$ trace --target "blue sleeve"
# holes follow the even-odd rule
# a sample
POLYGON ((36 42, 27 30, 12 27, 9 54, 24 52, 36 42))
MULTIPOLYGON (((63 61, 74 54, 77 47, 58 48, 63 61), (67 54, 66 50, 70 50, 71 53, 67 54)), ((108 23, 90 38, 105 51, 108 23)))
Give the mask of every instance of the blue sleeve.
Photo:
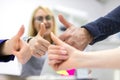
POLYGON ((108 37, 109 36, 114 34, 120 31, 120 6, 119 6, 105 16, 103 17, 101 17, 93 22, 87 24, 83 26, 85 28, 90 32, 93 37, 93 40, 91 44, 90 42, 91 45, 108 37))
MULTIPOLYGON (((14 55, 10 55, 6 56, 0 55, 0 62, 7 62, 11 60, 14 60, 14 55)), ((0 40, 0 45, 1 45, 8 39, 2 39, 4 40, 0 40)), ((1 53, 0 52, 0 54, 1 54, 1 53)))

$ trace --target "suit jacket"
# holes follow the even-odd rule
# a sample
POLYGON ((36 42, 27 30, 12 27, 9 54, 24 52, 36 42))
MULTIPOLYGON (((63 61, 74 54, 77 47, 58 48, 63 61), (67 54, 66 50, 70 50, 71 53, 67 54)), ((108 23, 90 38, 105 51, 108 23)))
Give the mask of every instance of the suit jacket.
MULTIPOLYGON (((4 55, 6 56, 2 55, 1 54, 3 53, 0 53, 0 62, 7 62, 11 60, 14 60, 14 55, 6 55, 8 56, 4 55)), ((1 45, 8 39, 2 39, 4 40, 0 40, 0 48, 1 46, 1 45)))
POLYGON ((91 33, 94 39, 93 40, 91 44, 93 44, 106 38, 111 35, 116 34, 114 33, 120 32, 120 6, 119 6, 113 10, 103 17, 98 18, 98 19, 93 22, 87 24, 83 26, 85 28, 91 33))

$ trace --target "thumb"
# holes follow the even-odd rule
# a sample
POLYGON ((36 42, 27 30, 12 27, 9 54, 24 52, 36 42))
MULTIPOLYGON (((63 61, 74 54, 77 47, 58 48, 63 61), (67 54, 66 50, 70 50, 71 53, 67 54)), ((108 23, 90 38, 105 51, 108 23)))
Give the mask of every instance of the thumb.
POLYGON ((51 32, 51 38, 56 45, 62 46, 67 50, 68 54, 71 54, 72 51, 73 53, 74 49, 74 48, 61 40, 57 37, 51 32))
POLYGON ((16 35, 17 38, 20 38, 24 33, 24 26, 23 24, 16 35))
POLYGON ((60 13, 58 16, 58 17, 61 23, 67 28, 73 27, 72 26, 72 24, 67 21, 60 13))
POLYGON ((13 50, 14 50, 13 54, 16 55, 16 53, 19 49, 20 51, 20 44, 21 46, 20 41, 20 37, 23 35, 24 31, 24 26, 22 25, 18 32, 13 38, 14 38, 13 41, 14 47, 13 45, 13 50), (16 52, 15 53, 15 51, 16 51, 16 52))
POLYGON ((46 32, 46 28, 44 23, 41 23, 40 26, 41 26, 38 34, 43 37, 45 32, 46 32))
POLYGON ((62 41, 51 32, 51 38, 55 44, 60 45, 62 45, 62 47, 65 43, 62 41))

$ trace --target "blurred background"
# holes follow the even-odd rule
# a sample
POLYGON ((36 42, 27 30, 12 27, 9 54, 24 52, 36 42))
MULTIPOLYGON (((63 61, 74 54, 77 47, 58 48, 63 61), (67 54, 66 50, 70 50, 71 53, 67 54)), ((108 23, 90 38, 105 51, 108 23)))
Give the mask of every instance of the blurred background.
MULTIPOLYGON (((118 6, 119 6, 120 0, 0 0, 0 39, 4 39, 8 38, 8 39, 15 35, 21 26, 22 25, 26 26, 25 27, 25 32, 24 36, 26 36, 27 31, 29 23, 30 18, 33 11, 37 6, 41 5, 46 6, 52 9, 55 15, 56 20, 57 24, 57 33, 58 37, 64 30, 64 26, 59 22, 57 15, 60 14, 64 15, 64 16, 69 22, 73 23, 76 27, 80 27, 80 26, 92 21, 100 17, 105 15, 113 9, 118 6)), ((99 42, 92 46, 90 46, 85 50, 88 51, 94 51, 98 50, 109 49, 117 47, 120 45, 120 33, 110 36, 110 37, 103 41, 99 42)), ((103 69, 92 69, 92 76, 98 79, 99 80, 120 80, 120 74, 119 70, 103 69)), ((5 74, 20 75, 21 71, 21 64, 15 59, 16 60, 6 63, 0 63, 0 74, 5 74)))

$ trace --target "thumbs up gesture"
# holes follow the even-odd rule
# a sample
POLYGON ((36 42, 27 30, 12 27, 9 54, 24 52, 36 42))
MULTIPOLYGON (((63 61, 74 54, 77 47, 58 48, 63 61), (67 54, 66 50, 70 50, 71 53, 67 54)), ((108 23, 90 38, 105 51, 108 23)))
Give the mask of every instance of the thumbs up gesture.
POLYGON ((33 56, 38 57, 40 57, 45 54, 45 53, 48 49, 48 47, 50 44, 48 41, 43 38, 45 34, 46 30, 44 23, 41 23, 40 25, 41 27, 37 35, 30 40, 29 42, 30 46, 33 51, 33 56))
POLYGON ((76 27, 72 24, 67 21, 62 15, 60 15, 58 16, 61 23, 65 26, 66 30, 66 31, 63 32, 59 37, 61 40, 76 48, 80 50, 84 50, 87 46, 88 44, 92 42, 93 38, 93 37, 89 32, 88 30, 84 28, 76 27))
POLYGON ((20 39, 24 32, 24 26, 22 26, 16 35, 9 40, 6 41, 4 45, 3 52, 4 53, 6 54, 4 55, 11 55, 12 54, 16 56, 19 62, 21 62, 23 64, 27 62, 31 57, 31 54, 32 52, 28 44, 22 40, 20 39))
POLYGON ((53 69, 57 70, 72 69, 70 68, 74 69, 72 68, 78 68, 78 65, 80 64, 77 64, 79 59, 79 57, 78 57, 80 54, 77 53, 80 53, 82 54, 81 55, 84 55, 81 53, 82 52, 78 50, 62 41, 58 38, 52 33, 51 34, 51 38, 56 45, 50 45, 48 49, 48 53, 49 63, 52 67, 53 69))

